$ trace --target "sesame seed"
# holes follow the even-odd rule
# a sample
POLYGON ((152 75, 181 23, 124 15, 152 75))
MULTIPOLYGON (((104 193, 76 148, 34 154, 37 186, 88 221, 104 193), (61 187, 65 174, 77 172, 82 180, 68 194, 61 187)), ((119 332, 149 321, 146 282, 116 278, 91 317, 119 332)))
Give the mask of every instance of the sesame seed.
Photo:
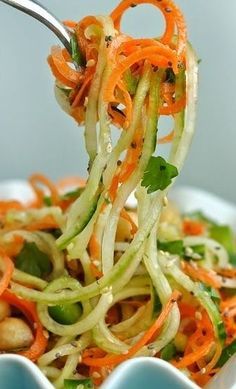
POLYGON ((77 389, 84 389, 85 388, 83 384, 79 384, 76 388, 77 389))
POLYGON ((76 348, 77 346, 78 345, 76 341, 73 341, 69 344, 72 344, 70 345, 76 348))
POLYGON ((94 260, 93 263, 97 268, 100 264, 101 263, 97 260, 94 260))
POLYGON ((89 67, 93 67, 95 64, 96 63, 94 59, 90 59, 89 61, 88 59, 86 66, 89 67))
POLYGON ((44 330, 43 329, 43 334, 46 339, 49 339, 49 336, 48 331, 44 330))
POLYGON ((193 249, 190 247, 186 247, 185 250, 185 254, 188 256, 192 256, 193 252, 193 249))
POLYGON ((108 42, 112 41, 112 37, 110 34, 109 36, 105 36, 105 41, 108 42))
POLYGON ((112 151, 112 147, 110 143, 108 144, 106 149, 107 153, 111 153, 112 151))
POLYGON ((154 344, 150 344, 147 346, 148 350, 151 350, 155 349, 155 345, 154 344))
POLYGON ((59 352, 58 351, 55 355, 56 360, 57 359, 61 357, 61 353, 59 352))
POLYGON ((202 258, 200 254, 196 253, 193 253, 192 258, 196 260, 198 260, 202 258))
POLYGON ((104 292, 104 294, 109 292, 109 287, 105 287, 102 291, 103 294, 104 292))
POLYGON ((168 205, 168 200, 167 196, 164 196, 163 201, 163 205, 166 206, 168 205))
POLYGON ((169 13, 172 12, 172 9, 168 7, 166 7, 165 10, 165 12, 169 13))
POLYGON ((202 316, 201 312, 197 311, 195 313, 195 318, 198 320, 202 320, 202 316))
POLYGON ((128 350, 125 350, 121 353, 124 355, 128 354, 128 350))
POLYGON ((100 378, 101 376, 101 374, 96 371, 92 373, 93 378, 100 378))
POLYGON ((84 107, 87 107, 88 103, 88 97, 86 95, 84 102, 84 107))
POLYGON ((201 374, 205 374, 206 372, 206 368, 202 368, 200 371, 201 374))

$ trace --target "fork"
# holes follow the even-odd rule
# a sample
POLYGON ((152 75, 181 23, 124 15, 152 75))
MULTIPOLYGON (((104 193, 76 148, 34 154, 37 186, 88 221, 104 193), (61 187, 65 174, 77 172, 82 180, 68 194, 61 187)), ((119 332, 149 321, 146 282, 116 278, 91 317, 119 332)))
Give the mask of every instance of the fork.
POLYGON ((40 4, 36 1, 30 0, 0 0, 0 1, 17 9, 31 16, 36 19, 42 23, 52 31, 55 33, 55 34, 63 44, 69 53, 71 54, 71 45, 70 43, 71 39, 71 35, 69 30, 52 14, 40 4))

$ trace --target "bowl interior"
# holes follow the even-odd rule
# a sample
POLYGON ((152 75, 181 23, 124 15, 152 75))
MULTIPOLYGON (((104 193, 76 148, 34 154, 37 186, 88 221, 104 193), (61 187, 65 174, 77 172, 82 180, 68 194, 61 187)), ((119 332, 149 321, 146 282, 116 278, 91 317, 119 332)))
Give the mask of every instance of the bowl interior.
POLYGON ((53 387, 46 378, 36 366, 31 362, 25 358, 15 355, 2 355, 0 358, 0 388, 5 389, 53 389, 53 387))

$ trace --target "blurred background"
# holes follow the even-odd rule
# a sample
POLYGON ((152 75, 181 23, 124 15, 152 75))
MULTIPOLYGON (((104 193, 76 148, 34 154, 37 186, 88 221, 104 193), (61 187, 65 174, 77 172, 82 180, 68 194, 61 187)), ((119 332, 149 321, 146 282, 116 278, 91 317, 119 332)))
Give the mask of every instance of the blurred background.
MULTIPOLYGON (((1 130, 0 147, 0 180, 11 178, 27 178, 31 173, 40 171, 55 179, 67 175, 78 174, 86 176, 87 158, 84 145, 83 129, 78 127, 73 120, 61 111, 54 98, 53 89, 53 79, 45 59, 52 44, 58 43, 57 38, 41 24, 16 10, 0 2, 0 34, 1 38, 0 51, 0 126, 1 130)), ((201 60, 200 69, 200 85, 198 111, 197 130, 187 163, 177 183, 206 189, 236 203, 235 151, 236 145, 236 103, 235 99, 236 79, 234 74, 236 59, 235 30, 236 0, 231 0, 176 0, 186 15, 190 38, 201 60)), ((120 0, 41 0, 41 2, 59 18, 78 20, 88 14, 107 14, 120 0)), ((163 31, 164 23, 157 9, 146 5, 130 9, 124 19, 123 30, 138 36, 157 36, 163 31)))

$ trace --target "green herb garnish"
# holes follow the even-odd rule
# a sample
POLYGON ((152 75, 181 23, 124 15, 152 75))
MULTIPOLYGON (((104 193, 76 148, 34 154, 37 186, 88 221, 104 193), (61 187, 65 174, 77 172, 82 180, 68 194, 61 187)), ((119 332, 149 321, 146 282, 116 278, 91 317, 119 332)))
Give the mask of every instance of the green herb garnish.
POLYGON ((168 252, 171 254, 175 254, 181 256, 183 256, 184 252, 184 249, 183 240, 179 240, 162 242, 158 240, 157 243, 157 245, 158 249, 163 251, 168 252))
POLYGON ((94 389, 94 386, 92 381, 89 377, 88 379, 74 380, 76 379, 65 379, 64 382, 64 389, 77 389, 80 384, 82 388, 83 386, 83 389, 94 389))
POLYGON ((187 255, 186 253, 186 249, 184 246, 183 240, 167 241, 159 241, 158 239, 157 244, 158 249, 163 251, 168 252, 171 254, 179 255, 180 256, 187 261, 192 260, 200 260, 204 257, 205 253, 205 245, 197 245, 189 246, 192 250, 193 251, 192 255, 187 255), (198 254, 200 258, 196 258, 195 259, 194 254, 198 254))
POLYGON ((21 251, 16 258, 15 266, 18 269, 34 276, 42 278, 44 276, 48 275, 51 271, 52 266, 48 255, 41 251, 34 242, 25 242, 25 243, 21 251))
POLYGON ((159 156, 155 157, 152 156, 149 161, 142 180, 141 185, 147 188, 147 192, 150 193, 156 192, 158 190, 163 190, 168 187, 171 183, 172 179, 178 175, 178 171, 176 167, 172 165, 165 161, 165 159, 159 156))

